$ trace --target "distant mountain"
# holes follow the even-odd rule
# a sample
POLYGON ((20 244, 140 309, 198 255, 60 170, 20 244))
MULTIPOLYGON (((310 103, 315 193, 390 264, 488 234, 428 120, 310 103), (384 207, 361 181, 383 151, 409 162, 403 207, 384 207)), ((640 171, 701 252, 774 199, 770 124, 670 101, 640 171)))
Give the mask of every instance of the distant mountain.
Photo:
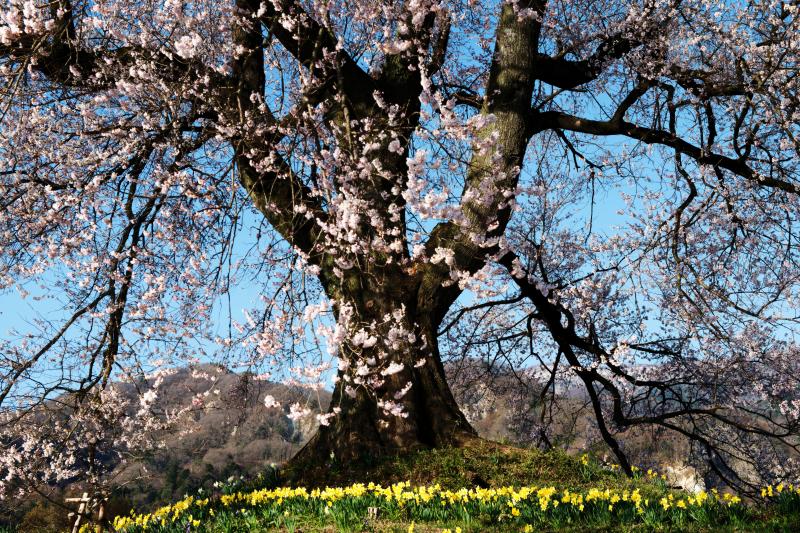
POLYGON ((148 500, 174 497, 233 475, 252 476, 262 471, 270 464, 283 462, 293 455, 313 434, 317 426, 315 415, 330 402, 330 392, 302 390, 254 378, 251 374, 234 373, 217 366, 207 365, 194 369, 181 369, 163 380, 153 409, 174 410, 190 404, 199 393, 204 406, 185 415, 185 419, 172 431, 155 436, 166 445, 149 456, 116 465, 111 476, 113 485, 136 488, 127 492, 148 500), (310 410, 309 414, 294 422, 288 416, 289 405, 297 403, 310 410), (284 408, 266 408, 264 400, 269 394, 284 408))

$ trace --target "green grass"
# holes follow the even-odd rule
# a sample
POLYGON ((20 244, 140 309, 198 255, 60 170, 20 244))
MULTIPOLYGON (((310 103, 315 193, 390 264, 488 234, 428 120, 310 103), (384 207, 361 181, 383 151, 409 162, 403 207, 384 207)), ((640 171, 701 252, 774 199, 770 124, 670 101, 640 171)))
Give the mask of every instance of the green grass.
POLYGON ((360 482, 388 484, 409 480, 414 485, 440 484, 443 488, 452 489, 474 486, 494 486, 544 484, 556 483, 567 488, 577 488, 583 486, 609 486, 620 483, 621 476, 595 464, 583 465, 579 459, 558 450, 544 453, 537 450, 523 449, 483 440, 476 440, 467 447, 434 449, 376 459, 366 458, 359 463, 350 462, 343 464, 334 459, 325 465, 320 465, 315 469, 304 465, 297 471, 281 471, 277 483, 295 486, 319 487, 326 486, 342 486, 360 482))
POLYGON ((348 466, 329 464, 324 479, 319 472, 312 472, 307 483, 298 483, 294 486, 349 486, 355 481, 386 486, 399 481, 409 481, 411 487, 439 485, 426 502, 426 492, 415 492, 409 487, 399 487, 393 495, 367 488, 351 488, 347 493, 323 490, 300 492, 270 490, 290 477, 296 479, 297 472, 273 472, 250 482, 224 486, 214 496, 201 495, 178 502, 151 519, 147 528, 132 526, 125 531, 135 532, 182 533, 188 531, 229 533, 267 531, 313 532, 354 531, 407 531, 413 523, 415 532, 444 531, 525 531, 526 526, 536 531, 800 531, 800 493, 786 489, 766 503, 748 506, 712 495, 700 505, 689 494, 669 489, 658 476, 641 475, 631 480, 598 464, 558 452, 545 453, 482 442, 466 448, 431 450, 348 466), (517 487, 515 491, 488 493, 477 487, 517 487), (538 489, 551 487, 557 491, 544 499, 538 489), (470 496, 453 494, 461 488, 473 489, 470 496), (519 493, 519 487, 537 487, 529 493, 519 493), (378 509, 377 517, 369 517, 369 507, 378 509), (660 502, 663 497, 670 507, 666 509, 660 502), (595 499, 586 499, 594 489, 595 499), (563 492, 569 489, 572 500, 563 492))

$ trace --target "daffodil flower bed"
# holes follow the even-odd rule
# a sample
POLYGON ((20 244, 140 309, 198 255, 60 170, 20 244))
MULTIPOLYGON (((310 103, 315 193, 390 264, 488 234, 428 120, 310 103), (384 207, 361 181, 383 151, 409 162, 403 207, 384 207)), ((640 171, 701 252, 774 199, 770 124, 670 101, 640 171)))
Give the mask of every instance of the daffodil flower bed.
MULTIPOLYGON (((118 532, 228 531, 225 525, 244 520, 266 529, 279 528, 293 530, 297 520, 335 526, 338 531, 365 528, 372 519, 400 524, 412 531, 422 525, 443 525, 433 531, 479 530, 494 527, 510 531, 530 531, 542 526, 554 527, 585 524, 638 523, 651 526, 713 525, 742 523, 750 511, 737 496, 715 491, 693 494, 672 492, 663 487, 656 498, 649 490, 647 498, 638 490, 591 489, 578 491, 547 486, 484 488, 480 487, 446 490, 437 485, 413 486, 406 482, 385 487, 371 483, 321 489, 287 488, 268 489, 228 494, 213 499, 190 497, 150 513, 117 517, 113 525, 118 532)), ((800 501, 800 488, 781 486, 764 491, 800 501)))

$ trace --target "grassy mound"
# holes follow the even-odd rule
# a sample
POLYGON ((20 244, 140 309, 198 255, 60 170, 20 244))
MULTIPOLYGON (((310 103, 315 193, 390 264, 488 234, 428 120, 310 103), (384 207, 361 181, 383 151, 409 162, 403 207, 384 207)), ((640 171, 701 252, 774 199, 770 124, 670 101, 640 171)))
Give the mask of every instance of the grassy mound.
POLYGON ((456 489, 475 486, 486 487, 555 484, 570 488, 578 488, 582 486, 608 486, 625 482, 623 476, 600 467, 594 463, 583 464, 579 459, 557 450, 545 453, 535 450, 518 448, 481 439, 476 439, 464 447, 431 449, 379 458, 366 458, 359 463, 350 462, 343 464, 333 457, 324 465, 292 465, 280 471, 278 481, 280 485, 309 487, 344 486, 356 483, 377 483, 385 485, 407 481, 414 485, 438 484, 447 489, 456 489))
POLYGON ((694 495, 669 489, 656 473, 641 473, 631 480, 585 456, 576 458, 562 453, 527 450, 481 441, 464 448, 431 450, 344 466, 332 459, 330 464, 308 470, 306 480, 287 485, 287 479, 298 480, 299 471, 272 472, 251 482, 220 486, 219 494, 187 496, 184 500, 146 514, 117 518, 114 525, 118 531, 173 533, 183 532, 332 531, 474 532, 483 531, 639 531, 656 530, 685 531, 796 531, 800 521, 800 489, 782 486, 771 488, 771 503, 747 506, 736 496, 713 492, 694 495))

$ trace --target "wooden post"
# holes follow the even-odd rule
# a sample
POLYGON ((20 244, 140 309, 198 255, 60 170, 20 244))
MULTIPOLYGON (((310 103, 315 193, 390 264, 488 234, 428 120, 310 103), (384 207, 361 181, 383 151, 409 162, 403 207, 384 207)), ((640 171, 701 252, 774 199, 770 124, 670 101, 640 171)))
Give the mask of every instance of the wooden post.
POLYGON ((65 503, 73 503, 77 502, 80 503, 77 513, 70 513, 69 517, 75 516, 75 521, 73 525, 72 533, 78 533, 80 526, 81 519, 86 510, 87 506, 91 501, 87 492, 84 492, 80 498, 69 498, 65 499, 65 503))
POLYGON ((104 498, 99 499, 98 504, 97 518, 98 526, 98 531, 102 531, 104 526, 105 510, 105 505, 108 498, 102 497, 104 498))

